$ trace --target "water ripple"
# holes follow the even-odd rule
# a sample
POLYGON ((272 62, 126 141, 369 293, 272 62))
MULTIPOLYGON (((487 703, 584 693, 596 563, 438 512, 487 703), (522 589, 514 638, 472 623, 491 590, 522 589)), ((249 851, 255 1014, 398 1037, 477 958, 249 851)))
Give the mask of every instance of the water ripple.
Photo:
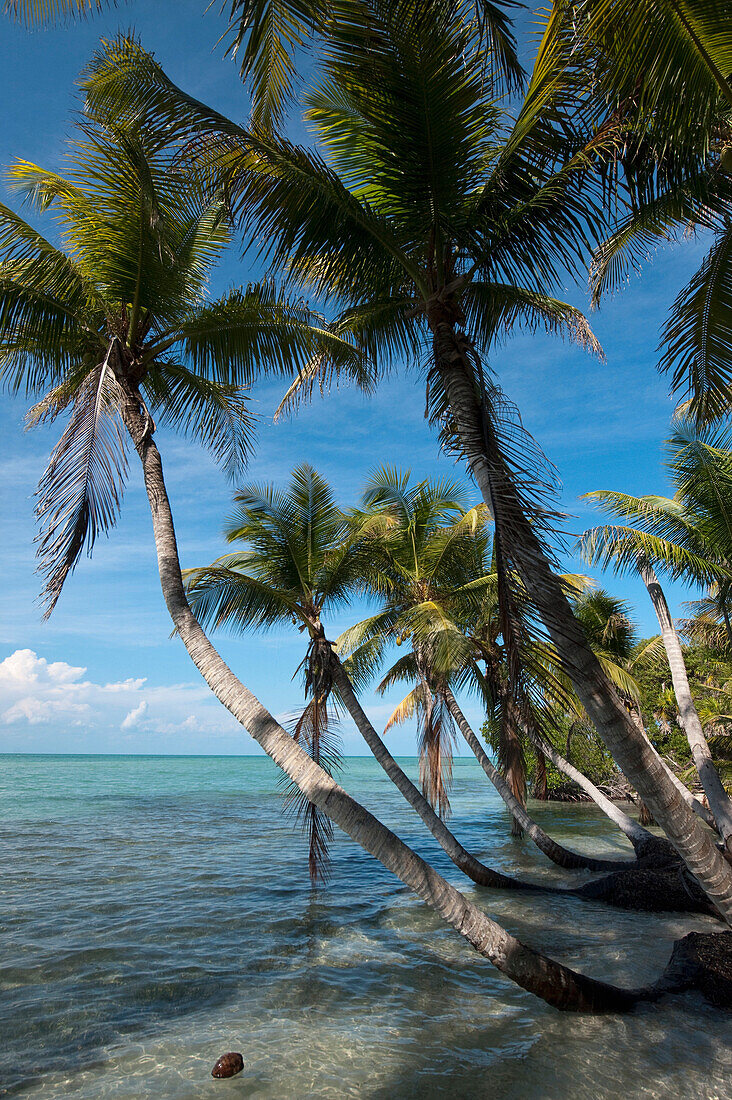
MULTIPOLYGON (((732 1022, 695 997, 672 998, 622 1019, 569 1016, 554 1011, 502 978, 372 859, 340 835, 335 844, 331 882, 315 892, 308 885, 304 842, 281 813, 277 774, 267 760, 241 758, 222 763, 211 758, 2 758, 0 788, 0 1095, 53 1100, 195 1100, 208 1096, 382 1100, 499 1097, 503 1100, 594 1100, 598 1097, 732 1099, 732 1022), (212 1081, 209 1071, 220 1053, 241 1049, 246 1070, 232 1081, 212 1081)), ((655 977, 666 963, 674 937, 713 926, 704 918, 613 912, 600 904, 483 890, 464 882, 371 761, 351 760, 345 780, 356 795, 500 922, 534 946, 597 977, 634 985, 655 977)), ((508 818, 475 765, 457 761, 453 827, 465 844, 498 868, 553 882, 568 880, 528 843, 508 836, 508 818)), ((591 807, 543 805, 537 811, 554 836, 602 854, 629 854, 626 843, 591 807)))

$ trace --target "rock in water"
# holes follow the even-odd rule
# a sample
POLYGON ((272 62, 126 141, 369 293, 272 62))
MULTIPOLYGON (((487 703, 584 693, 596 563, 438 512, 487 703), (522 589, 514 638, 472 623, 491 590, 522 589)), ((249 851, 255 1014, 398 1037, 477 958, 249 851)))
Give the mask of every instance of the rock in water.
POLYGON ((658 987, 662 992, 679 992, 689 988, 698 989, 712 1004, 728 1009, 732 1008, 732 932, 716 933, 690 933, 675 942, 671 959, 658 987))
POLYGON ((244 1068, 244 1064, 242 1054, 237 1052, 229 1052, 220 1057, 214 1066, 211 1072, 212 1077, 217 1078, 229 1078, 241 1072, 244 1068))

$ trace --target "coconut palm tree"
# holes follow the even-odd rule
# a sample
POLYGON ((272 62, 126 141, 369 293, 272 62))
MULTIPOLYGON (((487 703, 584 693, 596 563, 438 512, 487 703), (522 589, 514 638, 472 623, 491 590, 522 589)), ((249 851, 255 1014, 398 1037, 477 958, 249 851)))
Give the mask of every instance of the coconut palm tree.
POLYGON ((586 495, 606 510, 634 525, 607 525, 586 532, 580 545, 587 560, 613 567, 617 573, 631 569, 644 580, 659 621, 681 719, 697 770, 714 818, 727 847, 732 847, 732 804, 718 776, 691 693, 680 641, 655 569, 660 569, 672 577, 698 583, 713 582, 726 594, 732 569, 732 464, 728 429, 708 429, 698 432, 690 423, 679 421, 669 442, 669 463, 676 492, 673 498, 653 496, 637 497, 611 491, 597 491, 586 495))
MULTIPOLYGON (((342 4, 330 46, 327 74, 306 100, 327 161, 284 140, 247 132, 184 94, 132 45, 121 43, 113 64, 100 65, 89 88, 90 101, 111 104, 121 117, 144 106, 193 143, 224 180, 233 211, 254 231, 275 264, 341 307, 340 330, 355 335, 378 368, 404 358, 428 363, 429 401, 433 417, 443 423, 446 441, 462 454, 496 522, 498 561, 506 605, 511 578, 517 576, 541 619, 580 700, 613 755, 719 910, 732 917, 732 869, 719 853, 615 693, 571 609, 551 554, 551 507, 539 489, 546 484, 520 425, 485 369, 485 349, 521 319, 569 334, 592 347, 597 347, 582 316, 550 295, 560 270, 585 258, 585 232, 602 220, 600 178, 591 174, 595 155, 606 150, 603 136, 583 134, 557 120, 554 101, 533 82, 513 127, 486 93, 480 45, 453 5, 438 8, 428 20, 412 20, 413 4, 366 0, 342 4)), ((311 365, 290 395, 290 402, 334 374, 327 358, 311 365)))
MULTIPOLYGON (((381 606, 377 612, 343 633, 336 644, 346 658, 346 669, 359 687, 374 676, 392 643, 410 642, 410 651, 393 665, 379 685, 380 692, 405 679, 413 688, 395 710, 387 726, 417 717, 421 773, 424 793, 442 814, 449 808, 448 795, 453 729, 455 723, 520 826, 552 861, 566 868, 608 868, 611 863, 578 854, 559 845, 533 821, 511 783, 492 765, 447 688, 449 683, 477 685, 482 700, 491 707, 501 696, 504 714, 516 721, 528 711, 510 696, 504 676, 494 674, 501 661, 496 637, 488 647, 489 619, 497 632, 496 585, 482 507, 463 512, 464 491, 449 482, 410 484, 410 474, 383 468, 372 477, 363 498, 363 510, 354 514, 352 521, 364 542, 364 585, 381 606), (486 661, 486 674, 479 672, 477 661, 486 661)), ((614 815, 639 849, 653 839, 619 810, 614 815)), ((536 651, 528 651, 524 662, 529 671, 538 669, 536 651)))
MULTIPOLYGON (((329 775, 340 761, 339 740, 332 724, 333 712, 338 706, 324 643, 323 614, 345 603, 358 580, 356 557, 346 538, 348 526, 327 484, 308 463, 294 469, 287 489, 279 493, 270 486, 247 485, 236 492, 237 511, 226 527, 226 539, 243 547, 205 567, 186 571, 188 601, 201 624, 217 627, 226 625, 237 630, 268 629, 289 621, 308 637, 308 644, 302 666, 306 705, 293 727, 294 738, 329 775)), ((293 801, 309 838, 309 866, 312 881, 324 876, 333 829, 329 818, 313 804, 302 800, 296 787, 288 792, 287 801, 293 801)))
POLYGON ((199 300, 205 275, 221 248, 222 206, 196 205, 197 177, 165 162, 172 135, 141 113, 134 126, 120 116, 88 111, 83 122, 83 140, 71 148, 76 171, 63 178, 22 164, 14 174, 33 201, 56 209, 69 251, 56 247, 8 207, 0 208, 0 366, 6 387, 46 395, 49 415, 74 401, 66 442, 50 463, 42 494, 46 527, 57 529, 42 552, 50 603, 76 560, 76 547, 112 523, 119 497, 118 420, 129 436, 140 461, 150 509, 162 592, 176 632, 213 693, 307 798, 413 890, 482 955, 519 984, 560 1008, 588 1011, 629 1010, 641 995, 588 978, 529 949, 491 920, 343 790, 282 727, 227 666, 208 639, 186 602, 174 526, 149 400, 160 416, 219 445, 232 432, 215 433, 201 410, 200 390, 215 408, 221 405, 220 387, 229 399, 225 421, 230 423, 233 397, 224 387, 238 387, 266 365, 282 371, 315 352, 354 354, 344 342, 312 324, 313 315, 262 294, 237 293, 207 305, 199 300), (187 358, 176 402, 165 387, 165 352, 187 358), (55 478, 57 504, 50 503, 55 478))

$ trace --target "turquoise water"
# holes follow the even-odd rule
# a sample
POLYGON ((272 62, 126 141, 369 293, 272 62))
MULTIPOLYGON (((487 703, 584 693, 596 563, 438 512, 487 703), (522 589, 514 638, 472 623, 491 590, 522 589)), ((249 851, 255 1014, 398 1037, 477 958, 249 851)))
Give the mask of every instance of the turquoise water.
MULTIPOLYGON (((621 1019, 562 1015, 506 981, 368 855, 340 835, 335 840, 331 880, 314 893, 308 883, 304 842, 282 813, 277 772, 267 759, 254 758, 81 757, 0 756, 0 1096, 184 1100, 213 1097, 302 1098, 518 1098, 677 1097, 725 1100, 732 1096, 732 1017, 714 1011, 697 996, 671 998, 621 1019), (242 1051, 246 1071, 227 1082, 209 1077, 215 1059, 228 1050, 242 1051)), ((666 963, 673 939, 689 930, 715 927, 707 918, 631 915, 591 904, 481 890, 461 878, 372 760, 350 759, 341 780, 364 802, 488 912, 530 944, 596 976, 635 985, 655 977, 666 963)), ((476 765, 457 761, 452 828, 468 847, 500 869, 566 882, 530 844, 509 838, 507 816, 476 765)), ((586 806, 540 806, 535 813, 555 836, 600 853, 625 852, 625 842, 602 817, 586 806)))

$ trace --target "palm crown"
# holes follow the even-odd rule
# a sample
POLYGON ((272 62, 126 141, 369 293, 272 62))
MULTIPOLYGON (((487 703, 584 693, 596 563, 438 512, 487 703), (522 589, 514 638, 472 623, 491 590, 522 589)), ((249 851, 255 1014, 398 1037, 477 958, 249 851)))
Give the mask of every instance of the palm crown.
POLYGON ((289 487, 282 493, 268 485, 242 487, 234 496, 239 508, 226 527, 228 541, 243 544, 243 549, 218 559, 212 565, 186 571, 190 603, 201 623, 241 631, 249 628, 266 629, 291 619, 312 636, 321 631, 321 615, 344 604, 351 596, 360 578, 352 544, 348 541, 349 522, 335 502, 329 485, 306 463, 294 469, 289 487))
POLYGON ((732 559, 732 465, 730 459, 728 428, 715 427, 698 429, 687 421, 677 420, 668 445, 668 464, 675 492, 673 498, 657 495, 634 496, 616 491, 604 490, 587 493, 587 499, 597 502, 605 510, 630 523, 597 527, 585 533, 580 546, 588 560, 605 565, 612 565, 617 571, 634 570, 640 556, 670 576, 700 583, 718 583, 727 588, 732 559))
POLYGON ((299 303, 290 303, 269 284, 233 290, 213 301, 206 298, 208 275, 230 240, 225 202, 201 177, 175 157, 179 150, 166 131, 141 115, 119 123, 111 113, 88 110, 70 149, 70 171, 64 176, 19 160, 8 173, 12 186, 36 211, 54 211, 62 242, 58 248, 10 208, 0 204, 0 374, 9 389, 45 394, 29 415, 33 424, 71 410, 70 419, 42 480, 39 491, 40 567, 46 579, 45 595, 49 614, 86 543, 90 550, 97 534, 113 525, 120 505, 126 465, 125 436, 120 419, 125 402, 142 403, 150 432, 157 421, 194 436, 208 446, 233 476, 246 458, 252 424, 243 389, 261 369, 291 372, 318 351, 347 347, 299 303))
POLYGON ((354 513, 351 520, 361 552, 361 588, 382 605, 376 613, 343 633, 337 647, 349 656, 345 666, 356 686, 370 678, 381 663, 390 643, 411 639, 411 651, 397 661, 380 686, 380 691, 401 678, 418 681, 388 725, 417 715, 421 781, 425 795, 443 817, 449 810, 448 794, 451 766, 452 722, 434 689, 434 681, 464 664, 470 647, 456 623, 469 605, 476 614, 490 577, 484 577, 487 541, 482 506, 465 512, 465 494, 463 488, 449 481, 410 483, 410 474, 386 468, 373 475, 363 496, 363 510, 354 513))

